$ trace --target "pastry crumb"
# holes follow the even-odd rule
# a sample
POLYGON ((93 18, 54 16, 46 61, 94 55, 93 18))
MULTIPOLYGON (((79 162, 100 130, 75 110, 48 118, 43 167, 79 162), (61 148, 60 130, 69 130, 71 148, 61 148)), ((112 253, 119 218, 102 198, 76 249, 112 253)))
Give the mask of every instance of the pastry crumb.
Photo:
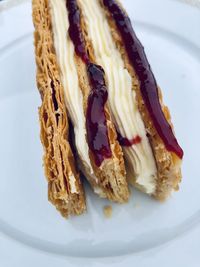
POLYGON ((106 218, 111 218, 112 216, 112 206, 108 205, 106 206, 104 206, 103 211, 106 218))

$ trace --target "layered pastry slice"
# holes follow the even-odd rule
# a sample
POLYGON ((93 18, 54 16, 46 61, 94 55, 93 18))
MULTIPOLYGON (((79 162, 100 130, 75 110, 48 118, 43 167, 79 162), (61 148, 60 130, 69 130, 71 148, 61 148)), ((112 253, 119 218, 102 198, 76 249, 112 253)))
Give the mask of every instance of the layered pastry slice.
MULTIPOLYGON (((90 43, 85 40, 84 35, 85 30, 81 20, 80 11, 76 1, 56 0, 33 0, 35 6, 42 6, 42 11, 38 9, 38 14, 34 16, 37 23, 41 25, 39 30, 44 31, 40 44, 37 44, 37 34, 36 37, 36 46, 38 46, 36 52, 40 53, 42 64, 45 59, 46 54, 50 53, 49 64, 54 70, 56 65, 56 76, 54 87, 56 92, 57 79, 59 82, 60 90, 64 96, 66 108, 74 129, 74 141, 80 168, 98 195, 120 203, 126 202, 129 197, 129 192, 126 177, 125 167, 122 149, 117 139, 117 133, 112 121, 107 101, 108 95, 104 71, 101 66, 97 64, 94 55, 90 54, 90 43), (51 44, 52 51, 49 51, 49 46, 45 52, 43 47, 48 46, 49 41, 51 44), (48 22, 48 29, 46 28, 45 21, 48 22), (56 60, 52 64, 52 57, 56 60), (45 35, 48 30, 49 36, 45 35)), ((56 108, 55 114, 57 114, 61 107, 56 108)), ((62 120, 66 120, 63 113, 62 120)), ((59 104, 61 99, 59 97, 59 104)))
POLYGON ((39 114, 41 129, 41 138, 44 148, 44 163, 45 171, 48 182, 48 194, 49 200, 53 203, 63 216, 67 217, 72 214, 81 214, 85 209, 85 198, 79 175, 76 169, 74 158, 68 139, 68 123, 62 85, 58 63, 55 52, 52 31, 51 20, 49 12, 48 3, 46 0, 33 0, 33 20, 35 28, 35 49, 37 68, 37 83, 42 99, 42 104, 39 110, 39 114))
POLYGON ((123 148, 127 165, 127 171, 130 182, 143 191, 161 200, 165 199, 173 189, 178 189, 178 185, 181 179, 181 172, 180 168, 183 155, 183 152, 176 139, 173 130, 169 110, 163 103, 161 92, 157 84, 146 56, 143 47, 137 37, 132 27, 130 19, 120 3, 114 0, 77 0, 71 2, 76 2, 81 10, 81 18, 84 31, 84 35, 88 45, 88 52, 94 57, 97 64, 101 65, 105 72, 106 79, 109 98, 109 105, 112 112, 112 117, 118 132, 118 139, 123 148))

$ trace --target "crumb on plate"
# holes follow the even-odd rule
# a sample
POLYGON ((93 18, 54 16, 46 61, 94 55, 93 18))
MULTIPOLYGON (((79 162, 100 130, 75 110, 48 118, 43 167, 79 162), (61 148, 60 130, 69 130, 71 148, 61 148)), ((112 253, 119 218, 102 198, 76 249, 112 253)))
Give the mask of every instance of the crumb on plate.
POLYGON ((104 206, 103 211, 106 218, 111 218, 112 216, 112 206, 108 205, 106 206, 104 206))

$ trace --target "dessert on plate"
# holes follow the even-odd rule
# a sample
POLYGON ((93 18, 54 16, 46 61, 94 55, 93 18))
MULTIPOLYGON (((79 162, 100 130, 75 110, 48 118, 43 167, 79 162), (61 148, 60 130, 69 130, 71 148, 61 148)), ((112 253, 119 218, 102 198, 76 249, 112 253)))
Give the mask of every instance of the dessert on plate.
POLYGON ((49 198, 64 215, 83 212, 85 208, 84 194, 77 169, 86 177, 96 193, 100 196, 121 203, 128 201, 129 197, 129 191, 127 183, 129 182, 144 192, 160 200, 165 200, 172 190, 176 190, 181 179, 181 164, 183 152, 175 137, 169 111, 163 102, 162 95, 148 61, 143 48, 134 31, 129 17, 119 1, 112 0, 33 0, 33 19, 35 27, 35 48, 37 68, 37 81, 42 100, 42 105, 40 109, 41 137, 45 152, 44 161, 46 175, 49 183, 49 198), (69 138, 68 118, 74 131, 73 138, 69 138), (72 139, 74 139, 74 149, 72 149, 72 139))

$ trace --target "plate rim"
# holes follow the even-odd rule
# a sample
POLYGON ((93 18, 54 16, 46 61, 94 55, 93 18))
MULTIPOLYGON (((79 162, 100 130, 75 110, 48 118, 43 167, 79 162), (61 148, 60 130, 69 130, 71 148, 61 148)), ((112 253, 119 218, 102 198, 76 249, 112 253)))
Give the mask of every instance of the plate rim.
MULTIPOLYGON (((194 1, 189 1, 189 2, 186 0, 176 0, 174 1, 180 2, 194 6, 195 5, 191 3, 194 1)), ((18 1, 17 5, 20 5, 31 1, 27 0, 23 0, 19 2, 18 1)), ((79 259, 95 260, 94 259, 94 258, 81 257, 79 259)), ((20 39, 24 37, 26 37, 30 35, 30 33, 25 35, 21 37, 18 38, 20 39)), ((130 257, 135 255, 135 253, 131 254, 128 254, 129 257, 130 255, 130 257)), ((70 256, 66 255, 63 257, 67 258, 71 258, 70 256)), ((0 12, 1 10, 1 4, 5 3, 4 2, 0 2, 0 12)), ((200 6, 200 1, 197 0, 195 1, 199 3, 199 8, 200 6)), ((8 4, 8 9, 14 6, 9 6, 8 4)), ((3 46, 1 49, 0 47, 0 53, 2 48, 3 50, 4 48, 3 46)), ((142 252, 136 252, 138 253, 142 253, 145 251, 140 251, 142 252)), ((8 1, 10 2, 14 1, 12 0, 8 1)), ((111 257, 112 258, 117 258, 115 257, 111 257)), ((1 240, 1 236, 0 234, 0 238, 1 240)), ((118 257, 122 257, 124 256, 120 256, 118 257)), ((110 257, 106 257, 109 259, 110 257)), ((98 258, 95 258, 95 259, 99 259, 98 258)), ((168 0, 171 1, 173 0, 168 0)), ((195 228, 194 231, 195 233, 195 228)), ((59 257, 61 256, 60 254, 59 257)), ((99 258, 100 259, 101 259, 103 258, 99 258)), ((153 247, 152 249, 154 249, 153 247)), ((40 249, 39 251, 41 251, 40 249)), ((72 258, 74 258, 73 256, 72 258)), ((4 10, 5 12, 5 9, 4 10)), ((15 43, 15 40, 14 41, 15 43)), ((193 229, 192 230, 193 232, 193 229)), ((183 236, 182 237, 183 239, 183 236)))

